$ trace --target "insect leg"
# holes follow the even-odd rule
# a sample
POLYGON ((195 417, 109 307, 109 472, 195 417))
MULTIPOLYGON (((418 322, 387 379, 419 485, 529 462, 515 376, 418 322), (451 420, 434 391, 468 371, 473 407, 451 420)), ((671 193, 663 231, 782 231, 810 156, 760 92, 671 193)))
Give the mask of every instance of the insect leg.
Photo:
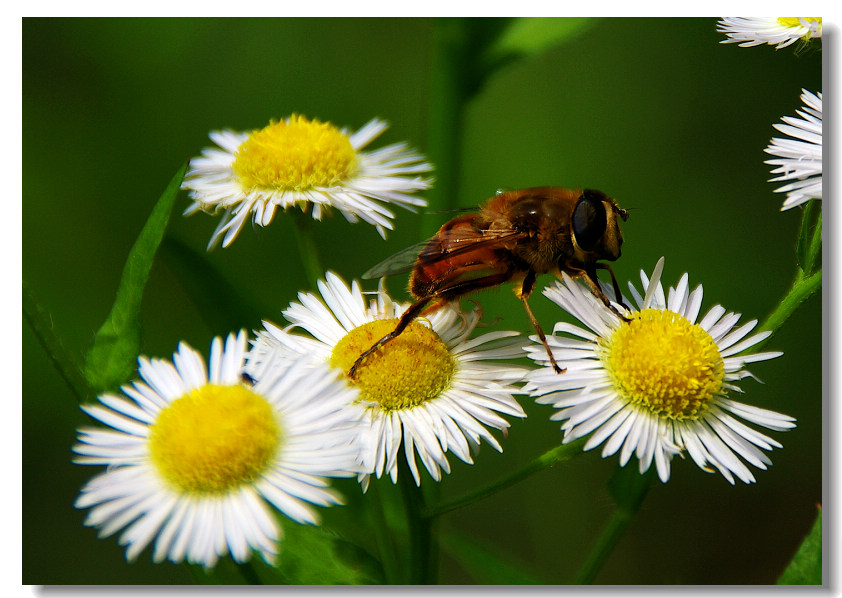
POLYGON ((564 373, 567 368, 561 368, 557 363, 546 339, 546 337, 537 319, 531 309, 528 303, 528 298, 533 290, 536 279, 536 273, 530 270, 523 282, 519 294, 531 323, 546 351, 553 369, 559 374, 564 373))
MULTIPOLYGON (((604 267, 610 271, 612 276, 612 281, 615 285, 614 289, 616 294, 620 290, 612 271, 605 264, 597 264, 586 269, 584 269, 566 264, 563 269, 569 274, 574 277, 583 279, 593 294, 602 301, 605 306, 622 320, 627 322, 631 320, 614 306, 608 297, 604 294, 599 285, 598 279, 596 275, 596 267, 604 267)), ((625 308, 625 305, 621 303, 625 308)))
POLYGON ((622 313, 612 304, 610 300, 603 292, 600 287, 596 273, 596 267, 603 267, 608 269, 612 277, 612 281, 615 285, 614 290, 619 298, 619 285, 616 284, 616 280, 613 273, 607 265, 603 264, 597 264, 586 269, 584 279, 586 283, 594 294, 603 302, 605 306, 622 320, 626 322, 630 321, 629 317, 622 313))
POLYGON ((502 272, 457 283, 439 290, 435 293, 421 298, 411 305, 402 316, 394 330, 379 340, 370 348, 360 355, 348 373, 348 377, 353 379, 362 361, 385 344, 402 333, 405 328, 417 317, 422 314, 430 301, 437 300, 437 305, 431 306, 431 311, 465 294, 501 284, 510 278, 511 274, 507 272, 502 272))
POLYGON ((347 374, 349 378, 353 379, 360 364, 366 358, 392 339, 400 335, 409 324, 413 320, 417 317, 434 297, 429 296, 420 299, 411 305, 401 317, 395 329, 391 332, 380 339, 371 347, 359 356, 347 374))
POLYGON ((608 271, 611 277, 613 288, 615 295, 615 301, 625 308, 630 309, 622 302, 622 295, 620 291, 619 286, 613 271, 608 264, 600 263, 596 263, 595 267, 599 269, 604 269, 608 271))

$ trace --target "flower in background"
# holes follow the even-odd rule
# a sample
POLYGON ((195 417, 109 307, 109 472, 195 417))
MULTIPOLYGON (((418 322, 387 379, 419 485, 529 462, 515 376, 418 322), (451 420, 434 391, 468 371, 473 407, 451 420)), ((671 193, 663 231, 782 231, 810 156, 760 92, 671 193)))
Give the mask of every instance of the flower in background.
MULTIPOLYGON (((478 306, 465 314, 450 304, 411 323, 405 331, 363 362, 350 383, 360 389, 360 404, 365 408, 363 441, 365 472, 359 478, 365 490, 372 472, 378 479, 386 472, 397 482, 399 453, 402 445, 406 460, 416 484, 421 485, 416 454, 435 481, 451 471, 446 454, 450 452, 469 464, 482 439, 501 452, 502 446, 486 428, 506 430, 510 424, 498 414, 521 417, 526 415, 513 396, 521 391, 511 384, 521 380, 527 370, 498 362, 525 356, 516 332, 505 331, 491 332, 469 339, 482 316, 478 306)), ((323 301, 313 294, 303 293, 282 314, 293 324, 284 330, 264 321, 265 330, 258 332, 249 361, 257 365, 281 355, 307 355, 317 364, 328 364, 347 373, 361 353, 394 329, 399 317, 410 305, 392 301, 382 286, 368 306, 356 280, 350 287, 338 276, 330 271, 318 285, 323 301), (313 336, 291 333, 290 328, 301 328, 313 336)))
POLYGON ((385 229, 391 229, 394 215, 386 205, 393 204, 412 210, 414 206, 426 206, 426 201, 413 195, 430 187, 432 180, 417 175, 433 170, 421 155, 403 143, 392 144, 374 151, 361 151, 389 127, 386 122, 374 118, 354 134, 328 123, 293 115, 287 119, 271 123, 263 129, 242 133, 229 130, 211 132, 210 137, 219 147, 203 149, 202 156, 191 159, 182 187, 189 190, 193 202, 184 213, 190 215, 200 210, 211 213, 225 212, 209 244, 210 249, 222 239, 223 248, 234 241, 249 216, 256 225, 267 226, 273 219, 276 209, 299 208, 303 211, 312 210, 312 218, 320 220, 332 207, 341 212, 350 223, 361 219, 373 225, 385 239, 385 229))
POLYGON ((796 111, 797 117, 782 117, 783 124, 774 124, 774 128, 788 136, 787 138, 773 138, 765 152, 780 157, 765 162, 778 167, 770 172, 779 175, 770 181, 794 181, 774 191, 788 194, 780 210, 786 210, 806 202, 811 199, 822 199, 822 93, 814 94, 802 88, 801 98, 804 105, 802 109, 796 111))
POLYGON ((140 380, 122 388, 127 398, 109 394, 99 397, 100 404, 82 407, 89 415, 110 427, 80 429, 75 462, 106 466, 106 470, 87 482, 76 502, 77 508, 90 508, 85 525, 100 527, 100 536, 108 536, 124 528, 119 544, 127 546, 126 558, 131 561, 154 539, 153 560, 187 561, 211 567, 227 552, 239 563, 248 559, 253 548, 270 564, 275 558, 280 531, 268 504, 300 523, 316 523, 319 519, 309 503, 324 506, 341 503, 340 496, 328 488, 325 477, 349 477, 359 472, 355 442, 360 409, 352 406, 357 394, 326 368, 318 369, 291 361, 273 365, 272 372, 263 372, 255 385, 244 382, 245 333, 236 336, 229 335, 223 350, 219 337, 212 341, 209 376, 201 355, 182 342, 172 361, 139 359, 140 380))
POLYGON ((729 37, 720 43, 738 43, 742 48, 764 44, 775 45, 777 50, 790 45, 801 39, 805 40, 822 37, 822 17, 724 17, 718 22, 717 31, 729 37))
POLYGON ((687 452, 700 468, 711 473, 714 467, 733 485, 735 476, 748 484, 755 479, 743 460, 763 470, 771 462, 763 452, 782 445, 738 420, 775 430, 785 430, 795 426, 791 417, 731 400, 728 396, 729 391, 740 392, 735 382, 750 375, 744 365, 777 357, 781 352, 742 353, 771 335, 767 331, 747 336, 757 323, 756 319, 734 329, 740 316, 716 305, 697 323, 702 297, 701 285, 689 293, 687 273, 665 297, 660 281, 664 258, 660 259, 650 280, 641 272, 644 297, 629 285, 639 310, 629 312, 629 322, 622 321, 586 288, 566 275, 543 293, 582 322, 588 329, 562 322, 556 324, 553 335, 547 339, 558 361, 568 368, 563 375, 556 374, 549 364, 544 347, 533 337, 534 344, 527 348, 530 357, 544 367, 528 373, 526 387, 539 403, 550 404, 560 410, 552 418, 563 421, 564 443, 591 434, 584 447, 587 451, 604 443, 603 458, 619 452, 619 462, 623 467, 635 453, 641 474, 654 462, 661 481, 669 481, 671 457, 687 452))

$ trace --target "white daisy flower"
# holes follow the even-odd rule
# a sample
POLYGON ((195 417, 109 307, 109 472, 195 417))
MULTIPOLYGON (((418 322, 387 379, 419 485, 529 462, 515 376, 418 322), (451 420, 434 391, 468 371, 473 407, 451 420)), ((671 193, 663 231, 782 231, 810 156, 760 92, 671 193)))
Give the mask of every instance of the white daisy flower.
POLYGON ((788 195, 782 206, 782 211, 804 203, 811 199, 822 200, 822 92, 814 94, 803 88, 801 98, 804 105, 802 109, 796 111, 797 117, 782 117, 783 124, 774 124, 774 128, 788 136, 788 138, 773 138, 765 151, 779 158, 764 162, 776 167, 771 173, 781 175, 769 180, 773 181, 794 181, 775 190, 788 195))
POLYGON ((281 532, 270 505, 297 522, 315 524, 319 518, 310 504, 325 506, 342 503, 341 497, 327 486, 326 477, 350 477, 359 472, 355 442, 361 410, 353 405, 358 393, 325 368, 290 361, 263 372, 254 386, 243 381, 246 335, 228 336, 223 349, 220 337, 212 342, 208 373, 202 356, 182 342, 170 361, 139 358, 140 380, 122 388, 125 397, 109 394, 99 397, 100 404, 84 406, 84 411, 110 428, 86 428, 79 430, 79 443, 73 447, 77 463, 104 465, 107 469, 86 483, 75 504, 79 508, 90 508, 85 524, 97 527, 102 538, 124 529, 119 542, 127 547, 126 558, 131 561, 154 540, 153 560, 186 561, 212 567, 226 552, 240 563, 250 558, 252 548, 272 564, 281 532))
POLYGON ((327 123, 293 114, 287 119, 271 123, 263 129, 242 133, 229 130, 211 132, 210 137, 218 147, 203 149, 202 156, 191 159, 182 187, 187 189, 193 202, 183 214, 190 215, 200 210, 211 213, 225 212, 209 244, 210 249, 222 238, 223 247, 228 246, 237 236, 250 215, 255 225, 266 226, 273 220, 276 209, 311 209, 313 218, 319 220, 334 207, 353 223, 361 219, 373 225, 384 239, 386 229, 392 229, 393 213, 386 204, 395 204, 414 211, 414 206, 427 206, 426 201, 413 195, 430 187, 433 180, 417 176, 434 168, 422 156, 403 143, 392 144, 374 151, 360 151, 388 128, 387 122, 375 118, 354 133, 327 123))
MULTIPOLYGON (((441 480, 441 472, 450 473, 447 452, 470 464, 482 439, 500 452, 502 447, 487 428, 506 430, 510 424, 500 415, 526 417, 513 395, 521 391, 511 384, 523 379, 526 369, 498 362, 525 356, 517 332, 497 331, 470 338, 482 315, 478 306, 465 314, 451 304, 411 323, 405 331, 363 362, 350 382, 360 388, 360 403, 365 409, 363 440, 367 473, 359 477, 365 490, 372 472, 378 479, 386 472, 397 482, 399 453, 402 445, 409 468, 417 486, 421 481, 416 454, 435 481, 441 480)), ((398 319, 410 304, 393 302, 385 292, 382 281, 375 298, 368 305, 356 280, 350 287, 338 276, 328 271, 325 281, 318 281, 322 300, 310 293, 303 293, 282 314, 292 325, 282 329, 266 321, 253 346, 251 359, 256 365, 278 354, 308 354, 316 363, 329 364, 347 373, 361 353, 394 329, 398 319), (289 332, 293 327, 306 330, 312 337, 289 332)))
POLYGON ((770 450, 781 445, 738 420, 779 431, 795 427, 794 418, 732 400, 727 393, 740 391, 735 382, 750 375, 744 365, 781 356, 780 352, 743 353, 769 336, 770 331, 747 336, 757 323, 755 319, 734 329, 740 316, 716 305, 697 323, 702 297, 702 285, 689 292, 687 273, 665 296, 660 280, 663 262, 661 257, 650 280, 641 270, 644 297, 630 283, 629 287, 639 310, 629 312, 630 321, 624 322, 578 282, 565 275, 563 284, 557 282, 543 293, 582 322, 588 329, 560 321, 548 341, 557 360, 568 368, 564 374, 556 374, 550 366, 543 345, 537 341, 527 349, 532 359, 545 367, 529 373, 526 386, 538 403, 549 404, 560 410, 552 417, 563 421, 564 444, 592 433, 585 445, 585 451, 603 444, 603 458, 619 452, 620 465, 625 466, 633 453, 638 457, 640 473, 647 471, 654 460, 661 481, 669 481, 671 457, 687 452, 700 468, 711 473, 714 467, 733 485, 735 476, 748 484, 755 479, 743 460, 761 469, 772 463, 760 449, 770 450))
POLYGON ((717 31, 728 37, 720 43, 738 43, 742 48, 764 44, 775 45, 777 50, 788 46, 799 40, 805 40, 822 37, 822 17, 724 17, 718 22, 717 31))

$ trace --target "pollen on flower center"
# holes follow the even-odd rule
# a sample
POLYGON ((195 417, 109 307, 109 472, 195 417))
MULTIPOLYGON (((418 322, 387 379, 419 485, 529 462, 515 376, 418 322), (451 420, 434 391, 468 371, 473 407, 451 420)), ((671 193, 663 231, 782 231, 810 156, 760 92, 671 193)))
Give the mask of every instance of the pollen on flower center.
POLYGON ((160 473, 174 487, 184 492, 202 494, 219 494, 243 484, 252 483, 270 465, 281 438, 281 431, 270 405, 264 398, 243 386, 221 386, 208 384, 177 399, 161 412, 150 430, 149 445, 151 458, 160 473))
POLYGON ((316 187, 328 187, 336 185, 352 176, 357 168, 356 152, 347 135, 330 123, 323 123, 315 119, 311 121, 301 115, 292 115, 289 120, 272 123, 263 129, 252 132, 236 151, 232 169, 243 189, 255 189, 289 191, 301 191, 316 187))
POLYGON ((601 358, 620 395, 633 403, 651 410, 654 415, 678 420, 697 418, 707 410, 711 398, 721 390, 724 376, 724 365, 715 342, 706 331, 680 315, 666 310, 646 309, 635 314, 630 322, 619 327, 606 341, 601 352, 601 358))
MULTIPOLYGON (((357 370, 353 382, 360 388, 362 401, 374 401, 385 411, 394 411, 414 407, 436 397, 449 386, 456 367, 455 361, 447 346, 435 332, 418 322, 412 322, 403 332, 365 360, 357 370)), ((347 372, 362 353, 395 328, 398 319, 383 319, 369 322, 352 330, 335 345, 330 358, 330 364, 347 372)))
POLYGON ((780 24, 786 27, 797 27, 801 26, 801 19, 808 22, 812 31, 813 28, 812 23, 817 23, 818 30, 821 30, 822 22, 822 17, 778 17, 777 19, 780 24))

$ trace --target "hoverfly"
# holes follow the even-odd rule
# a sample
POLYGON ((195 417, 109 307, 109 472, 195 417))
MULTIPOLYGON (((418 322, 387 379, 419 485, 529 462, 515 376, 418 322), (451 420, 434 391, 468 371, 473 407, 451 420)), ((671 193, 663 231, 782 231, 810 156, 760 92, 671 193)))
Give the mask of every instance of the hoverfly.
POLYGON ((604 269, 610 273, 615 296, 620 301, 619 287, 611 268, 598 260, 614 261, 620 257, 623 239, 618 219, 628 220, 628 212, 602 192, 594 190, 573 190, 557 187, 538 187, 499 192, 481 205, 478 211, 459 216, 444 224, 431 239, 401 251, 367 271, 361 278, 371 279, 412 270, 408 287, 415 300, 401 317, 394 330, 379 340, 356 360, 347 375, 352 378, 367 357, 402 332, 413 320, 469 293, 509 282, 515 283, 514 292, 522 301, 529 319, 545 348, 555 372, 562 373, 547 343, 546 337, 527 302, 539 274, 552 273, 561 278, 561 271, 583 279, 594 294, 610 309, 624 319, 601 290, 595 270, 604 269))

